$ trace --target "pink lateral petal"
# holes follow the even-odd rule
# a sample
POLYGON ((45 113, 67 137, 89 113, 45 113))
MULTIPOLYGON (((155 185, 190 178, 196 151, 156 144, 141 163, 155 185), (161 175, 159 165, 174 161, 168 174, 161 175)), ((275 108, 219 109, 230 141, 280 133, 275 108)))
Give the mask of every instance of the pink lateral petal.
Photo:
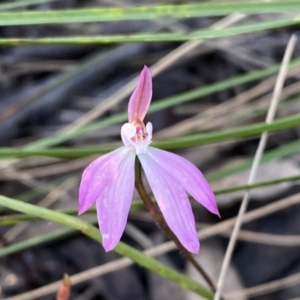
POLYGON ((131 97, 129 101, 128 108, 128 118, 129 122, 133 122, 134 120, 138 120, 143 121, 148 110, 151 101, 152 95, 152 78, 150 70, 145 66, 144 66, 139 79, 138 84, 131 97))
POLYGON ((110 184, 111 178, 117 170, 120 163, 122 161, 128 150, 126 147, 121 147, 94 160, 84 171, 82 175, 79 191, 79 203, 78 214, 81 215, 91 207, 95 202, 103 190, 106 185, 110 184))
POLYGON ((102 237, 102 243, 105 250, 108 251, 112 250, 120 240, 126 225, 127 219, 131 204, 134 188, 134 164, 136 155, 134 151, 129 150, 120 164, 114 173, 112 178, 110 178, 110 184, 107 184, 100 196, 96 201, 98 222, 99 222, 99 226, 102 237))
POLYGON ((192 210, 191 205, 186 193, 179 183, 172 177, 154 160, 146 154, 138 154, 139 158, 148 181, 151 188, 162 213, 167 223, 184 247, 189 251, 193 253, 198 253, 200 245, 197 235, 194 216, 192 210))
POLYGON ((190 162, 184 158, 176 154, 166 151, 158 149, 151 147, 147 148, 147 153, 177 181, 178 181, 187 193, 191 195, 195 200, 201 204, 211 212, 216 215, 220 216, 216 202, 214 194, 209 184, 199 169, 190 162))

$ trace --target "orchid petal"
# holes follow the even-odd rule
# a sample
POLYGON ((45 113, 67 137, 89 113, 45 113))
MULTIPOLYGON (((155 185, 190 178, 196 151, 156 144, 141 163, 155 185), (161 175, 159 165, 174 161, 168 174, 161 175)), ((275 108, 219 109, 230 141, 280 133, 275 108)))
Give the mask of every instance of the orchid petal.
POLYGON ((189 194, 197 201, 201 204, 211 212, 219 216, 220 216, 215 199, 215 197, 208 183, 203 175, 198 168, 193 165, 192 163, 185 159, 180 156, 170 152, 158 149, 152 147, 148 147, 147 152, 150 157, 154 160, 170 174, 183 188, 189 194))
POLYGON ((147 154, 139 154, 138 156, 151 188, 163 215, 168 225, 186 249, 193 253, 198 253, 200 245, 197 236, 194 217, 190 203, 186 193, 178 181, 169 175, 152 157, 147 154))
POLYGON ((127 147, 121 147, 107 154, 103 155, 92 162, 83 172, 79 190, 79 203, 78 214, 81 215, 93 205, 103 190, 106 185, 110 184, 112 177, 116 171, 120 163, 128 151, 127 147))
POLYGON ((135 153, 129 150, 122 161, 118 166, 110 180, 109 184, 107 184, 96 202, 97 210, 97 214, 101 235, 102 233, 102 243, 105 250, 108 251, 112 250, 120 240, 126 225, 127 219, 131 204, 134 188, 134 171, 135 153))
POLYGON ((135 120, 143 121, 148 110, 151 101, 152 95, 152 78, 150 70, 145 66, 144 66, 139 79, 138 84, 131 97, 128 106, 128 118, 129 122, 133 122, 135 120))

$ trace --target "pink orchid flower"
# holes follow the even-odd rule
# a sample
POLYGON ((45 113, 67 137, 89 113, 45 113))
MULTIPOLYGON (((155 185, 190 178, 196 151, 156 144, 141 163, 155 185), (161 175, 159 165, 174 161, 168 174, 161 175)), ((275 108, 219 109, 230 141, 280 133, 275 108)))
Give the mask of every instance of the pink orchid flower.
POLYGON ((185 248, 193 253, 198 253, 200 246, 195 225, 195 221, 190 202, 187 195, 188 194, 214 214, 219 215, 214 195, 208 183, 200 171, 191 163, 185 159, 175 154, 148 146, 152 138, 152 125, 149 121, 145 127, 143 122, 152 98, 152 80, 150 70, 145 66, 142 70, 138 84, 130 99, 128 107, 128 122, 121 127, 121 135, 124 146, 98 158, 85 169, 83 173, 79 191, 79 215, 85 212, 96 202, 98 220, 104 249, 108 251, 112 250, 120 240, 125 228, 133 196, 135 177, 134 167, 136 155, 140 161, 150 186, 167 224, 185 248))

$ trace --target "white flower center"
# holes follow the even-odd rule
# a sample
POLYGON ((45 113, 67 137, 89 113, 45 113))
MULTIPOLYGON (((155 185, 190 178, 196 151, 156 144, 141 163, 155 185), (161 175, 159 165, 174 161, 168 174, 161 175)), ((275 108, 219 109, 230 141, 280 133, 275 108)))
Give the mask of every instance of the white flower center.
POLYGON ((131 148, 135 150, 136 154, 145 153, 146 153, 147 149, 147 148, 151 142, 152 137, 152 133, 153 127, 151 122, 147 123, 146 128, 143 123, 139 121, 136 121, 132 123, 126 123, 122 126, 121 131, 121 137, 123 142, 125 146, 131 148))

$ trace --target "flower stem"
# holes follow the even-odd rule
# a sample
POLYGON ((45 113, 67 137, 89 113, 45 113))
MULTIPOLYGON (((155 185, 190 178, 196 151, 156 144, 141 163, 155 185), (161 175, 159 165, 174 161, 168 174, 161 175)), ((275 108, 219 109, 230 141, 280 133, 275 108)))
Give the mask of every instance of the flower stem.
POLYGON ((184 247, 180 242, 176 236, 171 230, 167 224, 161 212, 157 206, 157 204, 152 201, 145 188, 142 180, 141 171, 141 166, 140 161, 136 158, 135 169, 135 186, 142 200, 149 211, 152 217, 156 222, 157 224, 167 235, 176 245, 182 254, 196 269, 203 277, 213 292, 217 291, 213 282, 209 276, 201 266, 188 251, 184 247))

